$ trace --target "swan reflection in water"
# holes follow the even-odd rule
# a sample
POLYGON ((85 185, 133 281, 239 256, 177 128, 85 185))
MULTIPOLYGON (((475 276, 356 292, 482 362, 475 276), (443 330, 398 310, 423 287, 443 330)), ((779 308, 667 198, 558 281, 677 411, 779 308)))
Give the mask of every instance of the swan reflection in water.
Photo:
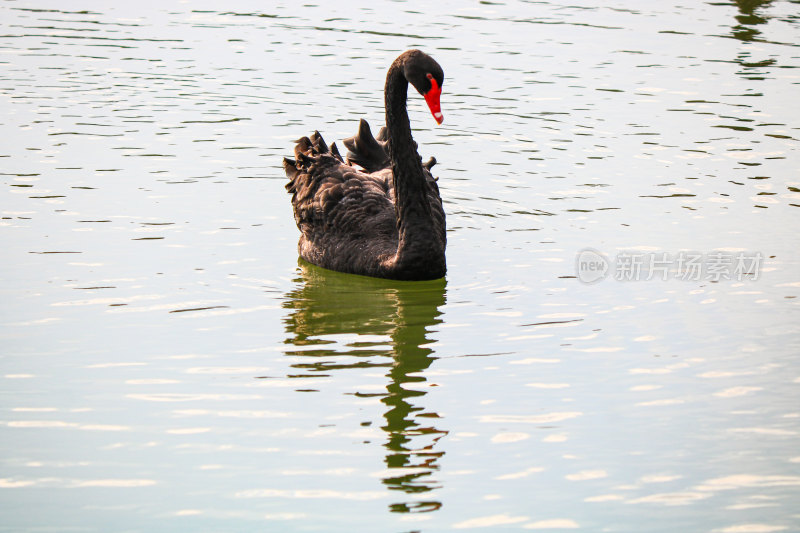
MULTIPOLYGON (((447 432, 436 427, 438 414, 425 410, 419 401, 426 392, 404 388, 407 384, 427 381, 421 373, 433 363, 430 334, 432 327, 440 323, 440 307, 444 305, 446 296, 445 279, 422 282, 401 282, 343 274, 314 266, 300 259, 298 287, 287 294, 283 306, 291 311, 285 319, 286 330, 291 336, 284 342, 299 349, 287 348, 285 354, 305 359, 292 365, 296 377, 313 377, 327 374, 338 369, 388 368, 386 392, 371 394, 355 393, 362 397, 379 396, 386 407, 382 429, 386 434, 386 453, 385 462, 389 473, 382 481, 389 489, 419 495, 432 492, 441 486, 431 477, 439 468, 438 459, 445 454, 435 445, 447 432), (345 346, 336 340, 336 336, 349 339, 345 346), (354 335, 362 336, 364 340, 351 341, 354 335)), ((442 504, 431 499, 416 497, 409 501, 390 504, 390 509, 395 512, 424 512, 437 510, 442 504)))

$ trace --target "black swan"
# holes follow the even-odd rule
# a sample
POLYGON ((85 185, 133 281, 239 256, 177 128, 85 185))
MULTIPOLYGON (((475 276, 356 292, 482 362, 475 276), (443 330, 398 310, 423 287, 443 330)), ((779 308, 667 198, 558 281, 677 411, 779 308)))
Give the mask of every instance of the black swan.
POLYGON ((283 163, 289 182, 285 187, 291 193, 295 219, 301 234, 298 245, 299 255, 308 262, 328 269, 349 273, 401 280, 429 280, 442 278, 446 272, 445 248, 446 242, 445 214, 436 180, 429 171, 436 161, 433 157, 423 165, 412 136, 406 105, 409 82, 423 95, 437 123, 444 121, 439 105, 444 72, 434 59, 419 50, 409 50, 400 55, 389 68, 384 89, 386 125, 375 139, 366 120, 361 119, 358 134, 343 141, 349 152, 343 161, 334 142, 329 148, 318 131, 297 141, 294 161, 285 157, 283 163))

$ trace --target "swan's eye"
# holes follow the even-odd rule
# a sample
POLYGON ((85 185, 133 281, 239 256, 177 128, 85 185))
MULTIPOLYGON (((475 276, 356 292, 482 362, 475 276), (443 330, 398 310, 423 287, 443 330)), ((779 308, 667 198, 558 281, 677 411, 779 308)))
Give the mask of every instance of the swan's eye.
POLYGON ((431 89, 436 88, 438 88, 438 84, 435 79, 433 75, 431 73, 427 73, 426 76, 429 81, 431 85, 431 89))

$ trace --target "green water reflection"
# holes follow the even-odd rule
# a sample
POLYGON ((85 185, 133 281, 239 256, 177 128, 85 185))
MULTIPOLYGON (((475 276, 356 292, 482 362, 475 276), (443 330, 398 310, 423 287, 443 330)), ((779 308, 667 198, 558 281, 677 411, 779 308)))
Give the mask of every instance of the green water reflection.
POLYGON ((301 260, 297 287, 286 295, 284 307, 290 311, 284 322, 288 334, 286 355, 297 358, 292 377, 330 376, 335 370, 383 367, 387 369, 386 393, 354 393, 358 396, 379 396, 386 407, 382 429, 385 433, 385 463, 389 473, 382 480, 388 489, 414 495, 414 499, 392 503, 389 508, 395 512, 424 512, 439 509, 441 502, 421 494, 434 492, 440 486, 433 476, 439 468, 438 461, 445 454, 436 444, 448 432, 437 427, 441 419, 438 414, 425 409, 420 400, 426 394, 418 385, 427 381, 423 373, 434 360, 430 335, 442 320, 440 309, 446 302, 446 281, 416 282, 397 282, 338 273, 313 266, 301 260))
POLYGON ((735 0, 739 13, 736 17, 738 24, 733 27, 732 35, 737 39, 747 42, 752 41, 757 39, 761 32, 756 26, 768 23, 768 19, 757 11, 761 8, 768 6, 772 3, 772 0, 735 0))

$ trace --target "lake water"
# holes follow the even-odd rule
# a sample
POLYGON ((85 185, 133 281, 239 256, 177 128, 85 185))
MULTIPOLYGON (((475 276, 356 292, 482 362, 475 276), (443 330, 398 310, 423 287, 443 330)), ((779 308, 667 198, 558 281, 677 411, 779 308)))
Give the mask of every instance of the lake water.
POLYGON ((800 106, 800 4, 797 0, 667 3, 628 0, 561 2, 352 2, 316 4, 202 1, 124 2, 25 0, 0 3, 0 126, 0 245, 0 531, 265 531, 398 532, 551 530, 754 533, 800 530, 800 106), (421 283, 397 283, 332 273, 297 262, 297 236, 281 163, 297 138, 318 129, 330 143, 355 133, 359 117, 381 126, 385 72, 393 58, 411 46, 429 51, 444 68, 443 125, 436 127, 421 98, 412 95, 409 112, 423 159, 433 155, 449 223, 447 280, 421 283))

